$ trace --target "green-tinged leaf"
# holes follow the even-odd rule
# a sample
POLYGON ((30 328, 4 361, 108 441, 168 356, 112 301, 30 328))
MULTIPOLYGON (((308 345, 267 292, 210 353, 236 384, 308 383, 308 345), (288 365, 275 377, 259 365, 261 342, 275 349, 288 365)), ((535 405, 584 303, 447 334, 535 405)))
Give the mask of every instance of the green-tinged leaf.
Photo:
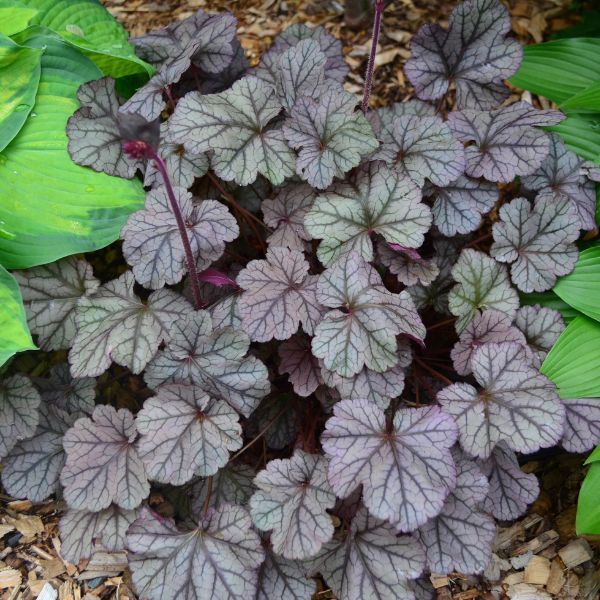
POLYGON ((541 372, 553 381, 557 385, 560 398, 567 398, 600 397, 600 323, 581 315, 573 320, 561 335, 546 358, 541 368, 541 372))
POLYGON ((555 39, 583 37, 600 37, 600 10, 590 10, 582 13, 582 20, 578 23, 554 33, 551 37, 555 39))
POLYGON ((597 224, 600 223, 600 184, 596 184, 596 210, 595 219, 597 224))
POLYGON ((568 275, 559 279, 553 291, 566 303, 591 318, 600 321, 600 246, 595 246, 582 251, 573 271, 568 275))
POLYGON ((591 465, 587 475, 580 490, 576 520, 576 530, 579 535, 585 534, 600 535, 600 502, 597 501, 600 497, 600 446, 599 444, 586 460, 585 464, 591 465))
MULTIPOLYGON (((34 104, 40 77, 40 58, 43 50, 19 46, 10 39, 0 34, 0 151, 4 149, 17 134, 27 119, 34 104)), ((0 3, 0 28, 2 23, 2 7, 0 3)))
POLYGON ((53 34, 32 36, 25 40, 30 47, 46 47, 42 60, 42 74, 34 108, 26 124, 0 156, 0 226, 3 232, 0 236, 0 263, 9 268, 24 268, 52 261, 67 255, 97 249, 116 240, 127 215, 142 206, 144 195, 140 182, 111 177, 74 164, 67 153, 66 121, 78 107, 76 92, 81 83, 101 77, 99 69, 88 59, 53 34))
POLYGON ((540 293, 520 294, 520 301, 521 305, 539 305, 559 311, 564 319, 568 322, 581 315, 581 313, 560 298, 552 291, 540 293))
POLYGON ((600 107, 597 112, 590 114, 571 114, 563 121, 559 124, 548 128, 548 130, 553 131, 560 135, 570 149, 584 158, 595 162, 600 163, 600 107))
POLYGON ((9 36, 19 32, 26 28, 31 20, 38 12, 35 8, 25 6, 22 2, 15 0, 0 0, 0 33, 9 36))
POLYGON ((20 0, 27 6, 38 11, 36 16, 31 20, 31 24, 45 26, 57 33, 89 58, 99 67, 103 74, 116 78, 142 72, 152 75, 155 69, 136 56, 133 47, 128 41, 128 33, 97 0, 20 0))
POLYGON ((600 39, 590 38, 572 38, 532 45, 525 47, 523 60, 519 70, 510 80, 511 84, 547 98, 560 104, 572 96, 581 92, 600 79, 600 62, 598 58, 600 51, 600 39))
POLYGON ((600 81, 597 81, 582 91, 572 96, 562 103, 561 108, 563 111, 600 112, 600 81))
POLYGON ((20 351, 36 348, 32 340, 27 326, 27 322, 18 285, 10 273, 0 266, 0 366, 6 362, 11 356, 20 351))

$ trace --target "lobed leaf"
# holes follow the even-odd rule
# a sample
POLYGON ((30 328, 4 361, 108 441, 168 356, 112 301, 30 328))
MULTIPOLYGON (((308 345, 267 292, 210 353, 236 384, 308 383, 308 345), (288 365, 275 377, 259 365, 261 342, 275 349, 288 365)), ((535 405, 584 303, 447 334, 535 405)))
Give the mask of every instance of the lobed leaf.
POLYGON ((265 551, 266 557, 259 570, 258 581, 258 589, 254 600, 305 600, 313 596, 316 591, 316 581, 309 579, 306 575, 303 565, 300 561, 286 559, 276 555, 268 547, 265 551))
POLYGON ((96 386, 96 379, 91 377, 73 378, 67 364, 60 364, 51 368, 48 378, 35 379, 36 386, 40 392, 43 400, 47 403, 70 414, 77 413, 91 414, 95 408, 96 386))
POLYGON ((252 416, 254 422, 259 432, 265 431, 264 438, 267 447, 273 449, 281 450, 296 440, 298 434, 299 426, 297 415, 297 402, 292 394, 281 393, 264 400, 252 416))
POLYGON ((279 345, 278 352, 280 358, 279 373, 285 373, 289 374, 289 379, 292 384, 295 393, 303 397, 311 396, 322 382, 321 370, 318 359, 313 356, 311 349, 311 342, 309 338, 300 334, 295 334, 289 339, 279 345))
POLYGON ((565 324, 561 314, 556 310, 538 305, 524 306, 518 309, 515 319, 515 326, 523 332, 528 345, 532 351, 534 360, 533 361, 535 367, 540 368, 546 356, 553 346, 565 328, 565 324))
POLYGON ((569 452, 578 453, 590 452, 600 441, 600 400, 596 397, 592 398, 570 398, 562 400, 565 408, 565 415, 564 432, 561 441, 562 447, 569 452))
POLYGON ((397 244, 378 243, 377 248, 377 255, 381 263, 393 274, 398 278, 398 281, 408 286, 419 284, 426 286, 430 285, 439 275, 439 268, 436 263, 434 258, 430 259, 425 259, 416 251, 397 244))

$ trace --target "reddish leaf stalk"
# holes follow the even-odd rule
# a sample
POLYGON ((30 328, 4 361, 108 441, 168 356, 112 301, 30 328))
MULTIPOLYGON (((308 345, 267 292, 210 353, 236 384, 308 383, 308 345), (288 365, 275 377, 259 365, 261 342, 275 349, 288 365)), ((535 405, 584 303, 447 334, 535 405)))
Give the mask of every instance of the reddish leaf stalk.
POLYGON ((368 63, 364 86, 364 94, 361 108, 363 113, 366 113, 368 109, 370 95, 371 95, 377 50, 381 27, 382 16, 384 8, 384 0, 375 0, 375 10, 370 53, 368 63))

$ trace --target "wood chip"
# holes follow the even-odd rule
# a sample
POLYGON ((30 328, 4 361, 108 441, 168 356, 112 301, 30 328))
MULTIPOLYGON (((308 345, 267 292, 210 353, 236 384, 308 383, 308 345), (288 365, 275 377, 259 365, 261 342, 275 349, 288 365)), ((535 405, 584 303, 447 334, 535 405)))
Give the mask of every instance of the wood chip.
POLYGON ((474 600, 480 596, 480 591, 474 588, 462 592, 453 594, 453 600, 474 600))
POLYGON ((109 577, 117 575, 124 571, 127 567, 127 558, 125 553, 118 553, 96 552, 90 560, 85 570, 77 577, 82 580, 87 580, 99 577, 109 577))
POLYGON ((22 580, 22 576, 19 570, 8 568, 0 571, 0 589, 5 589, 20 585, 22 580))
POLYGON ((0 537, 2 537, 15 529, 13 525, 5 524, 0 524, 0 537))
POLYGON ((519 546, 514 550, 513 555, 520 555, 525 554, 528 552, 532 552, 536 554, 540 552, 554 543, 559 540, 559 535, 555 530, 550 530, 543 533, 529 541, 519 546))
POLYGON ((541 556, 535 555, 532 556, 525 569, 524 574, 524 583, 540 585, 545 586, 550 576, 550 560, 541 556))
POLYGON ((434 588, 437 589, 449 585, 449 580, 446 575, 436 574, 432 573, 430 576, 430 580, 434 588))
POLYGON ((566 546, 559 550, 558 554, 568 569, 572 568, 590 560, 593 558, 593 552, 588 541, 582 538, 577 539, 572 541, 566 546))
POLYGON ((520 583, 510 587, 507 593, 508 597, 512 600, 552 600, 552 597, 545 591, 533 585, 524 583, 520 583))
POLYGON ((551 564, 549 577, 546 586, 547 591, 552 594, 558 594, 562 588, 566 580, 566 579, 562 562, 558 559, 554 559, 551 564))
POLYGON ((14 526, 22 535, 29 537, 33 537, 44 532, 44 526, 40 517, 33 515, 22 515, 16 518, 5 517, 9 524, 14 526))

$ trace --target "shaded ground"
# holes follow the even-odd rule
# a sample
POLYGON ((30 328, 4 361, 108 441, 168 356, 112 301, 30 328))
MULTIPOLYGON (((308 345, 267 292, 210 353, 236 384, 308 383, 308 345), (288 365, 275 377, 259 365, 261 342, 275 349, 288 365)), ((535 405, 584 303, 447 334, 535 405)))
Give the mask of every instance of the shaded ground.
MULTIPOLYGON (((540 497, 523 519, 500 529, 496 546, 497 560, 484 577, 467 578, 457 573, 433 578, 439 600, 488 600, 509 598, 515 600, 597 600, 600 596, 600 542, 577 539, 574 527, 577 493, 584 474, 582 467, 584 457, 551 452, 539 454, 523 468, 538 475, 542 489, 540 497)), ((92 560, 72 565, 61 559, 58 525, 62 504, 52 500, 35 506, 0 495, 0 600, 56 600, 134 600, 125 566, 125 555, 97 553, 92 560)), ((256 63, 275 35, 290 24, 304 22, 322 25, 343 41, 346 59, 353 69, 347 88, 360 94, 370 43, 370 25, 355 29, 348 27, 344 19, 343 0, 199 0, 160 2, 141 0, 105 0, 106 7, 135 35, 163 26, 175 19, 188 17, 199 8, 210 11, 230 10, 237 16, 242 43, 251 61, 256 63)), ((445 22, 454 2, 430 0, 396 0, 385 11, 372 103, 380 105, 410 97, 411 91, 403 76, 402 66, 409 54, 410 38, 425 21, 445 22)), ((538 42, 577 19, 567 9, 572 0, 510 0, 513 30, 523 44, 538 42)), ((315 596, 321 600, 333 598, 329 590, 323 589, 315 596)), ((153 497, 150 502, 160 505, 161 497, 153 497)))

